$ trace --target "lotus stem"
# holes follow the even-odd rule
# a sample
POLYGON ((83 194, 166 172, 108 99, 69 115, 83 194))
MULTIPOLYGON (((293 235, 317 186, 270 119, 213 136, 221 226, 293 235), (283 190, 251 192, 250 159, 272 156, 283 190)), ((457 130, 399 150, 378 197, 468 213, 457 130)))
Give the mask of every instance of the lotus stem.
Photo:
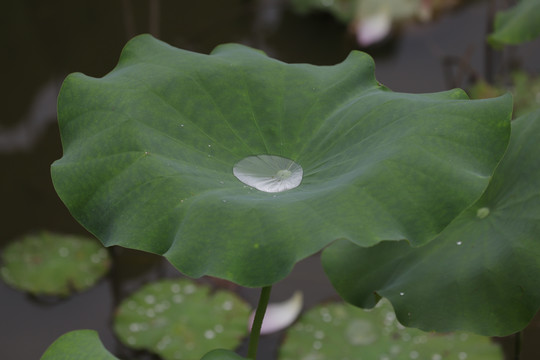
POLYGON ((248 349, 248 358, 255 360, 257 355, 257 351, 261 328, 269 300, 272 286, 267 286, 262 288, 256 312, 254 318, 251 330, 248 349))

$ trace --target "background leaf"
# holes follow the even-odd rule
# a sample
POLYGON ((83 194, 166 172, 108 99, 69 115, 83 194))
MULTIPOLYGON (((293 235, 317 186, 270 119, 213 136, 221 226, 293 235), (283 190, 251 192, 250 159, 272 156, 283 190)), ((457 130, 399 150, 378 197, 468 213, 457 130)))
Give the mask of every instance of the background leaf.
POLYGON ((284 343, 280 349, 278 360, 305 360, 376 359, 386 359, 465 360, 503 360, 501 347, 491 342, 490 338, 460 332, 452 333, 427 333, 416 329, 404 328, 396 319, 393 309, 387 301, 383 300, 373 310, 362 310, 347 304, 339 303, 322 304, 307 311, 294 326, 288 330, 284 343))
POLYGON ((533 40, 540 35, 540 2, 537 0, 520 0, 515 6, 505 11, 501 11, 496 14, 494 25, 494 32, 488 37, 488 41, 495 46, 510 45, 514 45, 533 40))
POLYGON ((429 241, 466 207, 479 197, 507 145, 511 107, 511 96, 471 102, 461 90, 421 95, 390 92, 374 80, 372 58, 355 51, 342 63, 334 66, 287 64, 268 58, 262 52, 239 45, 220 46, 209 56, 176 49, 149 36, 138 36, 127 44, 116 69, 100 80, 74 73, 65 80, 59 98, 59 116, 64 156, 51 166, 55 189, 75 218, 107 245, 119 245, 165 255, 179 270, 193 277, 212 275, 246 286, 266 286, 285 277, 297 261, 311 255, 338 238, 346 238, 361 245, 372 245, 382 240, 405 238, 418 245, 429 241), (277 155, 294 161, 304 169, 300 186, 277 194, 255 190, 239 181, 233 174, 234 164, 252 155, 277 155))
POLYGON ((426 330, 449 331, 460 329, 487 335, 507 335, 523 329, 540 307, 540 243, 537 238, 540 231, 540 141, 540 110, 514 120, 509 148, 486 191, 477 203, 463 213, 437 238, 423 247, 413 248, 405 242, 385 242, 371 248, 362 248, 346 241, 337 242, 325 250, 322 258, 325 269, 333 284, 343 298, 357 306, 372 307, 381 295, 391 301, 402 324, 426 330))
POLYGON ((218 349, 210 352, 205 355, 201 360, 246 360, 246 358, 244 358, 231 351, 227 350, 218 349))
POLYGON ((118 360, 118 358, 112 355, 102 344, 96 331, 92 330, 76 330, 65 334, 58 338, 46 351, 41 358, 41 360, 71 360, 75 359, 80 360, 118 360))
POLYGON ((108 270, 110 266, 110 258, 106 249, 94 239, 71 235, 63 235, 44 232, 36 235, 29 235, 13 242, 3 249, 1 256, 3 264, 0 270, 0 275, 5 282, 18 289, 38 295, 68 296, 74 291, 82 291, 94 285, 108 270))
POLYGON ((250 307, 233 293, 221 290, 211 294, 208 286, 198 285, 187 279, 169 279, 149 284, 123 301, 116 312, 114 320, 114 330, 118 337, 126 346, 136 349, 145 349, 157 354, 164 359, 197 359, 212 349, 220 348, 233 349, 240 345, 241 339, 249 333, 247 329, 250 307))

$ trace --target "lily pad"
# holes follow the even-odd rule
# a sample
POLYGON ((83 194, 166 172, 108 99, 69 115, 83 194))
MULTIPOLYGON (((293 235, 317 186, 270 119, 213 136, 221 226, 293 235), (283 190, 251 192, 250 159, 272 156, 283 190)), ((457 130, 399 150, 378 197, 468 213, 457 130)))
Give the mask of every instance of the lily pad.
POLYGON ((146 286, 122 302, 117 311, 114 320, 114 329, 119 338, 125 345, 135 349, 144 349, 160 355, 164 359, 198 359, 211 350, 219 348, 226 349, 234 349, 239 345, 243 337, 247 335, 247 326, 250 309, 248 305, 232 293, 223 291, 211 293, 209 287, 196 284, 190 280, 182 279, 163 280, 146 286))
POLYGON ((201 360, 246 360, 246 358, 244 358, 229 350, 218 349, 210 352, 205 355, 201 360))
MULTIPOLYGON (((51 168, 55 189, 74 217, 106 245, 119 245, 164 255, 177 269, 192 277, 210 275, 248 286, 268 286, 287 276, 296 262, 316 252, 340 237, 368 247, 386 239, 407 239, 416 245, 428 242, 480 196, 507 145, 512 104, 510 95, 494 99, 470 101, 462 90, 430 94, 393 93, 375 81, 373 59, 355 50, 343 63, 333 66, 287 64, 270 58, 258 50, 235 44, 221 45, 208 56, 174 48, 145 34, 128 42, 115 69, 100 80, 76 73, 67 77, 59 96, 59 121, 64 154, 51 168), (295 164, 302 170, 300 184, 270 192, 259 189, 235 175, 234 169, 253 157, 263 162, 270 157, 287 159, 276 164, 295 164)), ((282 167, 264 176, 293 178, 282 167)))
POLYGON ((508 335, 524 328, 540 307, 540 243, 538 239, 540 226, 540 110, 515 120, 512 124, 512 135, 508 150, 496 171, 490 184, 481 198, 461 215, 433 241, 423 247, 413 248, 406 242, 385 242, 371 248, 362 248, 347 241, 338 241, 324 251, 322 259, 324 267, 334 286, 345 300, 360 307, 372 307, 381 296, 391 300, 401 324, 426 330, 449 331, 460 329, 493 336, 508 335))
POLYGON ((497 47, 504 45, 514 45, 533 40, 540 36, 540 2, 537 0, 520 0, 515 6, 505 11, 501 11, 496 14, 494 25, 494 32, 488 36, 488 40, 491 44, 497 47))
POLYGON ((1 256, 3 264, 0 270, 1 277, 8 284, 18 289, 38 295, 68 296, 72 291, 82 291, 94 285, 108 270, 110 266, 110 259, 107 251, 95 240, 83 237, 71 235, 63 235, 44 232, 37 235, 30 235, 13 242, 4 249, 1 256))
POLYGON ((284 343, 280 349, 278 360, 333 360, 356 359, 418 359, 441 360, 454 359, 495 360, 504 358, 500 347, 492 342, 490 338, 461 332, 441 334, 424 332, 416 329, 405 328, 398 322, 390 304, 383 300, 374 309, 367 311, 342 303, 333 303, 317 306, 306 312, 296 324, 288 330, 284 343))
POLYGON ((40 359, 43 360, 70 360, 74 359, 81 360, 118 360, 118 358, 112 355, 102 344, 96 331, 92 330, 75 330, 67 333, 58 338, 53 344, 52 343, 40 359))

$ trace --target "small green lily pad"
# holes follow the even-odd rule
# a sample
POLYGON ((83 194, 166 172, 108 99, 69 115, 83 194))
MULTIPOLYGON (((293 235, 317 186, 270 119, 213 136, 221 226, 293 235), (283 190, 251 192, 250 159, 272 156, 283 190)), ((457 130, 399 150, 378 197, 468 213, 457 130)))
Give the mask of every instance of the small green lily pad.
POLYGON ((210 294, 210 288, 185 279, 169 279, 150 284, 123 301, 116 314, 114 322, 114 329, 120 340, 126 345, 135 349, 144 349, 160 355, 163 359, 198 359, 211 350, 216 348, 227 349, 233 349, 239 345, 241 340, 247 333, 247 327, 250 308, 245 302, 232 293, 221 290, 210 294))
POLYGON ((441 334, 437 333, 428 333, 412 328, 405 328, 399 323, 389 302, 383 298, 373 310, 363 310, 344 303, 334 303, 318 306, 306 312, 299 321, 289 329, 286 339, 280 350, 279 360, 327 360, 390 359, 463 360, 492 360, 503 359, 502 349, 487 337, 461 332, 441 334))
POLYGON ((118 360, 118 358, 113 355, 105 348, 100 340, 97 332, 93 330, 76 330, 67 333, 61 336, 52 344, 48 348, 41 358, 41 360, 70 360, 74 359, 81 360, 118 360))
POLYGON ((96 241, 81 236, 65 235, 43 232, 37 235, 30 235, 12 243, 6 247, 2 253, 2 265, 0 272, 2 279, 8 284, 18 289, 38 295, 67 296, 76 291, 82 291, 92 286, 106 273, 110 266, 110 259, 108 253, 104 247, 96 241))

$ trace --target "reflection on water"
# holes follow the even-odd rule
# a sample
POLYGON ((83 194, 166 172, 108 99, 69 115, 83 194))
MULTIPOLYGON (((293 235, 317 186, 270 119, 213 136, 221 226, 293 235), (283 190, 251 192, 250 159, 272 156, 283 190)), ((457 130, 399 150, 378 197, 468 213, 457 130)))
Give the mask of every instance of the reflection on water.
MULTIPOLYGON (((334 64, 342 61, 357 45, 353 35, 341 24, 328 15, 297 16, 286 8, 287 0, 131 1, 89 0, 71 1, 53 0, 45 2, 19 0, 5 3, 0 14, 0 40, 6 50, 0 60, 3 70, 3 113, 0 119, 0 197, 2 201, 2 233, 0 245, 25 233, 43 229, 68 233, 85 233, 68 213, 56 195, 50 180, 49 165, 61 156, 60 142, 55 121, 56 98, 61 80, 58 75, 78 71, 93 76, 102 76, 113 68, 124 44, 133 34, 151 31, 170 44, 185 49, 207 53, 220 43, 237 42, 261 49, 277 59, 289 62, 307 62, 315 64, 334 64)), ((377 79, 394 91, 427 92, 446 90, 448 86, 442 67, 444 57, 468 54, 467 65, 481 75, 484 71, 484 47, 487 0, 478 0, 445 15, 433 23, 409 25, 392 41, 365 50, 375 58, 377 79)), ((115 341, 109 327, 113 297, 107 283, 110 279, 91 290, 66 301, 44 307, 29 300, 25 295, 0 284, 0 346, 2 358, 13 360, 38 359, 51 341, 67 331, 80 328, 95 328, 105 343, 113 352, 115 341)), ((308 259, 285 281, 273 289, 274 301, 286 300, 299 286, 305 295, 307 306, 332 295, 332 291, 316 259, 308 259)), ((517 60, 529 72, 540 74, 540 42, 536 41, 503 54, 502 60, 517 60)), ((267 348, 277 344, 280 338, 270 336, 260 345, 267 348)), ((273 351, 260 351, 262 360, 273 360, 273 351)), ((536 359, 532 347, 522 360, 536 359)), ((141 273, 155 276, 160 274, 152 268, 141 273)), ((500 61, 493 66, 497 72, 504 68, 504 63, 500 61)), ((255 301, 257 294, 242 289, 255 301)), ((531 329, 526 337, 540 336, 531 329)), ((138 285, 149 279, 139 277, 138 285)))

